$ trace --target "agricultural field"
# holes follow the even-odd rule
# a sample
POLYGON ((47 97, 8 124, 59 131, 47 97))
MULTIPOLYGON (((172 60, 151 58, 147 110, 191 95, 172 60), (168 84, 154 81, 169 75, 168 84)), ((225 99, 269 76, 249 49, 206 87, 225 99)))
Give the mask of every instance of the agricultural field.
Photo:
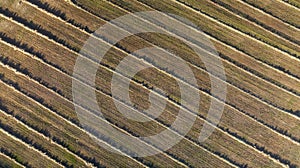
POLYGON ((300 1, 296 0, 51 0, 0 0, 0 156, 0 167, 65 167, 69 168, 94 167, 183 167, 206 168, 225 167, 283 167, 300 168, 300 1), (138 12, 159 13, 159 17, 152 17, 138 14, 138 12), (150 31, 137 33, 141 28, 150 31), (127 21, 124 16, 132 16, 131 20, 127 21), (98 56, 109 48, 103 57, 98 56), (149 29, 160 30, 155 33, 149 29), (197 36, 200 31, 204 36, 197 36), (184 69, 183 64, 190 70, 184 69), (111 29, 104 28, 109 25, 111 29), (120 37, 125 37, 116 41, 120 37))

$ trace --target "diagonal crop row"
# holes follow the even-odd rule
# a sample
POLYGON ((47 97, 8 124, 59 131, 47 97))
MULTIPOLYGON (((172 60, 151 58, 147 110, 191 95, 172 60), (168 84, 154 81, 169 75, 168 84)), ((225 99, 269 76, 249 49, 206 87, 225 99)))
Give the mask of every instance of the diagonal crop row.
MULTIPOLYGON (((275 79, 281 80, 282 83, 288 83, 289 87, 290 85, 290 82, 293 82, 290 80, 282 80, 282 77, 279 78, 275 75, 271 76, 273 77, 274 76, 277 78, 275 79)), ((293 92, 291 93, 297 93, 297 91, 292 91, 292 89, 290 88, 297 88, 298 85, 297 84, 293 85, 295 84, 291 85, 294 87, 290 87, 289 88, 288 90, 293 92)), ((250 64, 249 63, 250 67, 251 65, 252 67, 257 69, 258 68, 260 69, 260 71, 265 71, 265 68, 259 68, 260 67, 254 66, 254 67, 250 64)), ((43 4, 44 3, 39 2, 41 3, 38 3, 34 2, 38 5, 42 7, 44 7, 43 4)), ((285 88, 286 87, 282 86, 282 84, 278 84, 279 87, 285 88)), ((235 59, 238 59, 243 61, 244 60, 239 58, 241 57, 235 57, 235 59)), ((223 48, 224 49, 224 47, 222 48, 220 48, 217 46, 219 50, 223 50, 224 52, 223 48)), ((249 61, 244 61, 246 65, 249 61)), ((225 52, 229 53, 231 52, 227 51, 225 52)), ((276 69, 273 70, 272 68, 273 72, 274 70, 277 71, 276 69)), ((265 74, 269 74, 268 73, 265 73, 265 74)), ((233 51, 236 52, 238 51, 233 51)), ((273 73, 269 73, 270 74, 271 74, 273 73)), ((229 55, 231 55, 230 53, 229 55)), ((267 64, 266 66, 268 66, 267 64)), ((298 83, 297 81, 296 83, 298 83)), ((49 10, 48 11, 49 13, 49 10)))
POLYGON ((0 166, 4 168, 8 168, 12 167, 17 168, 25 168, 25 166, 19 163, 13 158, 1 152, 0 153, 0 166))
POLYGON ((37 98, 37 100, 38 100, 38 99, 37 98))
POLYGON ((265 0, 265 1, 260 3, 256 1, 250 0, 242 0, 242 1, 259 9, 279 19, 284 22, 289 24, 299 29, 300 29, 299 18, 298 19, 299 12, 299 8, 298 10, 291 7, 285 4, 284 2, 276 1, 265 0))
POLYGON ((23 142, 19 139, 13 135, 10 134, 4 130, 0 126, 0 132, 1 136, 0 143, 1 149, 0 149, 2 154, 3 153, 17 160, 20 164, 24 165, 27 167, 39 167, 45 165, 47 165, 53 167, 63 167, 63 166, 59 164, 38 150, 27 144, 23 142), (40 160, 36 160, 36 158, 40 158, 40 160), (13 154, 17 152, 17 155, 13 154))
MULTIPOLYGON (((51 120, 58 121, 59 119, 54 117, 49 114, 44 113, 38 116, 35 114, 37 111, 41 112, 41 109, 37 109, 36 105, 30 104, 32 105, 27 107, 16 102, 16 99, 21 99, 24 103, 29 100, 25 100, 24 97, 18 96, 20 97, 14 97, 14 100, 5 99, 2 96, 2 101, 5 102, 6 106, 2 106, 2 111, 6 110, 10 114, 14 115, 18 119, 24 122, 37 123, 37 125, 31 124, 31 126, 36 128, 50 137, 52 137, 53 141, 67 148, 89 162, 98 167, 105 167, 101 164, 94 157, 99 156, 100 153, 96 154, 95 151, 100 149, 91 149, 97 147, 93 141, 94 140, 89 140, 88 135, 85 135, 86 138, 83 140, 79 140, 78 133, 78 132, 82 131, 80 129, 76 130, 73 129, 73 135, 67 135, 71 132, 62 132, 71 128, 64 123, 59 124, 54 124, 50 122, 51 120), (63 124, 66 130, 59 128, 63 124), (86 153, 85 148, 91 148, 86 153), (87 156, 87 153, 92 154, 91 157, 87 156), (61 133, 55 133, 55 131, 60 131, 61 133), (44 117, 48 117, 46 121, 44 117), (40 124, 44 123, 45 126, 40 124), (45 122, 49 122, 46 125, 45 122), (47 126, 46 128, 40 128, 47 126), (80 142, 80 148, 78 145, 80 142), (53 125, 49 127, 48 125, 53 125), (77 150, 81 148, 82 150, 77 150), (73 141, 69 140, 73 139, 73 141)), ((104 155, 100 158, 107 158, 111 157, 119 160, 118 164, 122 164, 122 160, 120 156, 116 157, 117 156, 111 156, 101 150, 101 155, 104 155)), ((14 89, 19 84, 10 82, 10 80, 4 79, 5 84, 11 85, 14 89)), ((127 166, 133 163, 129 163, 127 158, 126 161, 127 166)), ((79 134, 82 138, 84 134, 79 134)), ((111 159, 112 162, 115 159, 111 159)), ((108 162, 104 164, 109 164, 108 162)))
POLYGON ((191 0, 178 0, 178 2, 183 4, 210 17, 217 20, 225 25, 229 26, 245 34, 273 47, 278 49, 295 57, 299 57, 300 55, 299 50, 299 46, 297 45, 292 44, 286 40, 271 33, 258 25, 252 23, 247 20, 248 19, 241 18, 227 10, 215 4, 211 3, 204 5, 205 3, 206 1, 201 2, 202 5, 201 5, 195 1, 191 0), (210 7, 215 7, 215 9, 210 9, 210 7), (215 13, 215 11, 219 11, 221 13, 215 13), (202 6, 207 6, 206 8, 202 6))
POLYGON ((288 110, 287 109, 287 111, 288 111, 288 110))
POLYGON ((268 14, 267 14, 260 10, 249 5, 248 5, 242 1, 221 0, 214 0, 213 2, 217 3, 218 4, 244 18, 261 26, 267 30, 268 30, 282 37, 299 45, 300 43, 298 33, 300 31, 292 27, 278 19, 268 14))
POLYGON ((296 0, 281 0, 284 2, 289 3, 289 4, 294 6, 300 9, 300 2, 296 0))
POLYGON ((75 157, 74 157, 69 153, 60 148, 60 149, 49 141, 41 138, 40 136, 27 129, 23 126, 22 126, 15 121, 3 114, 5 112, 1 111, 1 116, 0 127, 12 135, 13 135, 24 142, 30 145, 49 156, 51 158, 65 167, 71 167, 75 166, 78 167, 86 165, 83 163, 75 157))
MULTIPOLYGON (((289 109, 291 108, 281 108, 281 110, 282 110, 293 113, 294 112, 289 109)), ((255 94, 253 95, 258 97, 259 99, 260 97, 262 101, 265 101, 265 98, 261 98, 261 97, 262 96, 258 96, 257 95, 258 94, 255 94)), ((274 104, 270 101, 266 102, 268 103, 272 103, 273 106, 277 107, 281 107, 279 106, 275 104, 274 104)), ((249 90, 247 89, 243 89, 247 92, 249 92, 249 90)), ((280 103, 281 103, 281 101, 277 102, 280 103)))

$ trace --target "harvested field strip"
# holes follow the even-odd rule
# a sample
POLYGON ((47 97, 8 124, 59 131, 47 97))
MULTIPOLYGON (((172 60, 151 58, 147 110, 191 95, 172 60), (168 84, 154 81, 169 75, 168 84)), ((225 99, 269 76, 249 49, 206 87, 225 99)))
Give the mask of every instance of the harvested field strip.
POLYGON ((0 144, 1 148, 0 151, 5 154, 16 159, 17 161, 18 162, 27 167, 41 167, 45 165, 52 167, 64 167, 53 160, 43 153, 41 152, 17 138, 13 135, 10 134, 1 128, 0 129, 0 137, 1 135, 0 144), (36 160, 36 158, 41 158, 40 160, 36 160))
MULTIPOLYGON (((281 37, 280 34, 277 34, 264 27, 264 25, 259 22, 253 22, 257 20, 252 21, 247 18, 242 17, 231 11, 226 8, 215 1, 214 2, 205 0, 200 1, 204 5, 199 5, 201 3, 196 3, 196 1, 192 0, 178 0, 178 1, 206 14, 211 17, 216 19, 223 23, 240 31, 253 37, 274 47, 281 50, 286 52, 292 55, 299 53, 300 49, 299 48, 300 41, 297 41, 297 38, 293 37, 289 37, 286 39, 285 37, 281 37), (290 38, 295 38, 294 40, 290 38)), ((296 34, 300 32, 297 28, 294 32, 296 34)), ((250 7, 248 6, 244 7, 245 8, 250 7)), ((285 23, 281 23, 281 25, 283 24, 285 23)), ((234 5, 236 4, 231 4, 234 5)))
POLYGON ((295 26, 296 28, 300 29, 300 22, 299 15, 300 9, 293 7, 281 1, 278 1, 266 0, 262 2, 260 2, 253 0, 241 0, 257 8, 262 10, 267 13, 291 25, 291 26, 295 26))
MULTIPOLYGON (((106 159, 111 160, 118 159, 118 164, 122 165, 140 167, 136 162, 130 162, 127 157, 115 154, 109 153, 104 150, 99 148, 91 138, 80 128, 74 129, 74 126, 66 124, 64 119, 60 119, 54 115, 54 116, 48 113, 29 100, 27 100, 26 96, 19 96, 20 93, 13 93, 12 99, 8 99, 4 97, 1 97, 2 102, 6 105, 1 107, 6 111, 9 112, 17 118, 22 120, 24 122, 30 122, 26 125, 30 125, 43 132, 48 132, 49 136, 51 135, 53 141, 58 143, 64 146, 75 153, 88 160, 92 161, 93 164, 98 167, 102 167, 97 160, 93 157, 96 157, 107 165, 103 165, 108 167, 109 163, 104 161, 106 159), (37 115, 37 112, 43 116, 47 116, 47 119, 42 118, 37 115), (84 155, 86 154, 91 155, 90 157, 84 155), (18 103, 20 99, 22 103, 18 103), (52 124, 55 122, 57 124, 52 124), (79 139, 84 138, 86 139, 79 139)), ((2 81, 1 83, 1 87, 5 87, 2 81)))
POLYGON ((49 108, 51 108, 50 106, 49 108))
MULTIPOLYGON (((247 151, 245 150, 237 150, 240 151, 247 151)), ((30 88, 27 89, 32 90, 30 88)), ((33 88, 35 88, 34 85, 33 88)), ((41 88, 40 90, 42 91, 41 88)), ((20 83, 19 81, 18 83, 20 83)), ((60 100, 59 102, 61 102, 60 100)), ((64 102, 63 104, 65 104, 64 102)), ((20 84, 20 86, 21 86, 21 85, 20 84)), ((37 87, 36 86, 36 88, 37 88, 37 87)), ((34 91, 33 90, 33 92, 34 92, 34 91)), ((249 154, 248 155, 249 157, 249 154)))
MULTIPOLYGON (((289 102, 285 105, 289 104, 288 106, 283 107, 283 108, 275 104, 273 104, 273 106, 278 107, 282 110, 283 110, 289 113, 293 113, 291 114, 296 113, 297 115, 297 110, 300 108, 293 106, 295 105, 291 106, 290 106, 290 102, 292 101, 289 102)), ((261 98, 261 96, 256 96, 259 98, 263 101, 265 101, 266 98, 261 98)), ((247 89, 243 89, 247 92, 248 92, 248 89, 246 86, 247 89)), ((272 101, 267 101, 267 103, 269 103, 272 101)), ((254 95, 256 95, 255 93, 254 95)))
MULTIPOLYGON (((281 87, 287 89, 285 90, 291 91, 291 92, 299 95, 299 92, 296 91, 291 89, 291 87, 288 88, 284 86, 282 86, 282 84, 271 80, 271 82, 276 84, 281 87)), ((281 75, 280 77, 277 77, 275 78, 281 80, 281 82, 285 83, 289 83, 288 84, 293 86, 297 88, 298 85, 290 84, 294 81, 288 80, 283 80, 282 79, 281 75)), ((257 73, 255 74, 258 75, 260 77, 261 77, 263 76, 257 73)), ((265 73, 268 74, 275 74, 275 75, 278 73, 265 73)), ((262 68, 263 71, 265 71, 265 68, 262 68)), ((264 79, 269 79, 266 77, 264 77, 264 79)), ((252 70, 251 72, 254 73, 252 72, 256 72, 252 70)), ((250 66, 253 66, 251 63, 250 66)), ((277 69, 273 69, 271 70, 275 70, 277 69)), ((253 67, 257 68, 256 66, 253 67)), ((216 43, 218 43, 217 40, 216 43)), ((229 53, 231 52, 226 52, 229 53)), ((244 61, 247 62, 249 61, 244 61)), ((236 50, 235 52, 237 52, 236 50)), ((243 68, 245 68, 244 66, 243 68)))
POLYGON ((240 17, 229 11, 225 8, 219 6, 219 5, 212 2, 209 2, 205 0, 198 2, 199 1, 189 0, 178 0, 178 2, 184 4, 189 7, 206 15, 217 20, 222 23, 233 28, 267 44, 268 44, 278 49, 291 55, 298 56, 300 56, 299 50, 300 52, 300 50, 298 45, 294 44, 283 38, 271 32, 256 24, 251 23, 249 20, 240 17))
MULTIPOLYGON (((257 64, 261 64, 269 67, 265 67, 258 69, 263 72, 269 69, 266 68, 271 68, 270 70, 275 71, 277 72, 275 73, 260 73, 263 74, 268 74, 271 76, 267 77, 266 76, 263 78, 269 79, 267 78, 271 77, 276 80, 282 82, 280 83, 279 83, 275 82, 274 83, 281 87, 286 88, 281 83, 286 83, 289 87, 288 90, 293 92, 294 93, 300 93, 290 88, 297 88, 300 86, 297 84, 299 80, 288 74, 286 75, 282 72, 274 68, 273 68, 269 65, 254 59, 253 58, 249 56, 250 62, 256 61, 253 63, 255 64, 249 64, 249 60, 245 60, 239 57, 234 57, 235 55, 231 53, 234 52, 239 52, 240 55, 242 52, 235 49, 221 42, 216 39, 211 37, 220 53, 221 49, 222 50, 231 56, 240 61, 244 62, 249 66, 255 68, 260 68, 254 65, 257 64), (288 80, 281 79, 285 76, 288 80), (227 51, 228 49, 229 47, 232 51, 227 51), (225 50, 221 47, 228 48, 225 50), (283 73, 278 75, 278 73, 283 73), (281 76, 284 75, 283 77, 281 76), (296 80, 298 81, 293 81, 296 80)), ((44 3, 48 5, 42 5, 44 4, 38 1, 34 1, 40 7, 48 11, 48 12, 52 12, 49 7, 49 5, 50 4, 44 3)), ((64 4, 68 6, 68 8, 58 8, 61 10, 68 13, 69 12, 65 10, 73 7, 73 6, 69 4, 64 4)), ((97 24, 98 22, 102 24, 104 20, 98 20, 101 18, 93 18, 93 20, 97 20, 97 24)), ((63 2, 59 3, 51 4, 52 5, 59 5, 63 3, 63 2)), ((96 22, 91 22, 91 21, 87 24, 89 25, 96 22)), ((85 15, 91 16, 89 14, 85 13, 85 15)), ((68 15, 64 13, 64 17, 68 15)), ((72 17, 78 17, 73 15, 72 17)), ((78 11, 77 9, 77 13, 81 10, 78 11)), ((261 76, 263 75, 259 75, 257 76, 261 76)), ((77 8, 73 9, 76 10, 76 9, 77 8)), ((248 55, 245 56, 248 57, 248 55)))
MULTIPOLYGON (((64 103, 63 101, 61 105, 65 104, 64 103)), ((69 104, 72 105, 72 103, 69 104)), ((59 102, 61 102, 60 100, 59 102)), ((162 163, 161 161, 160 163, 162 163)), ((30 89, 29 88, 29 90, 30 90, 30 89)), ((195 148, 194 149, 195 151, 195 148)), ((197 150, 196 149, 196 151, 197 151, 197 150)), ((198 152, 199 152, 199 151, 198 150, 198 152)), ((176 156, 176 155, 175 154, 175 156, 176 156)), ((161 156, 160 155, 160 157, 161 157, 161 156)))
MULTIPOLYGON (((299 62, 299 60, 293 57, 288 55, 277 49, 269 46, 252 38, 247 35, 243 34, 228 26, 220 26, 220 25, 224 25, 215 20, 206 16, 202 16, 205 14, 200 14, 200 12, 195 11, 191 9, 197 17, 193 17, 182 12, 190 8, 188 7, 171 1, 165 2, 160 2, 163 4, 156 3, 154 4, 147 1, 148 2, 143 2, 158 10, 169 12, 173 10, 173 13, 185 17, 189 19, 198 26, 206 33, 213 37, 217 37, 221 41, 258 59, 283 70, 286 72, 296 76, 300 72, 293 68, 294 65, 287 65, 287 62, 292 61, 290 62, 295 62, 295 61, 299 62), (264 50, 266 52, 260 53, 258 49, 264 50), (207 19, 199 19, 203 17, 209 18, 209 22, 207 19), (221 31, 223 33, 221 37, 220 35, 221 31), (203 23, 207 21, 207 23, 203 23), (218 27, 215 25, 219 25, 218 27)), ((300 66, 300 64, 295 64, 295 66, 300 66)))
POLYGON ((3 168, 25 168, 25 166, 20 164, 20 163, 17 162, 12 158, 8 156, 3 153, 0 152, 0 166, 3 168))
POLYGON ((37 134, 33 130, 33 129, 30 130, 13 118, 5 113, 4 111, 0 110, 0 114, 1 118, 0 124, 1 128, 2 128, 11 134, 22 140, 24 142, 32 146, 48 156, 65 167, 77 166, 78 167, 86 166, 86 164, 77 158, 73 155, 66 151, 62 148, 56 144, 53 144, 50 139, 45 139, 46 137, 45 136, 41 137, 41 134, 37 134))
POLYGON ((65 115, 68 116, 70 115, 65 115))
POLYGON ((214 0, 214 2, 241 16, 244 18, 256 23, 257 24, 272 32, 277 34, 299 45, 300 43, 299 39, 300 35, 299 34, 300 30, 285 23, 271 15, 268 14, 263 11, 248 4, 240 0, 236 1, 230 0, 214 0))
MULTIPOLYGON (((24 82, 17 81, 19 82, 17 83, 21 83, 20 84, 24 82)), ((32 91, 30 90, 32 89, 28 88, 29 91, 32 91)), ((32 92, 35 92, 33 89, 32 92)), ((36 88, 38 87, 34 87, 32 88, 36 88)), ((55 99, 59 100, 58 98, 55 99)), ((244 151, 246 150, 241 150, 244 151)), ((54 97, 53 95, 52 97, 54 97)), ((58 101, 60 102, 62 101, 58 101)), ((65 104, 64 102, 63 104, 65 104)), ((236 144, 235 146, 237 146, 236 144)), ((47 103, 47 102, 46 101, 46 103, 47 103)), ((197 130, 196 129, 196 131, 197 131, 197 130)), ((196 138, 196 137, 195 136, 195 138, 196 138)))
MULTIPOLYGON (((295 111, 299 109, 296 107, 295 107, 289 103, 288 102, 289 105, 283 108, 280 109, 290 112, 289 111, 293 113, 294 112, 289 110, 291 109, 295 111), (293 108, 290 108, 291 107, 293 108)), ((282 103, 282 100, 281 100, 279 101, 278 102, 278 103, 282 103)), ((272 101, 267 101, 267 103, 270 103, 272 101)), ((264 101, 265 101, 264 98, 260 98, 264 101)), ((276 106, 276 104, 272 104, 275 106, 276 106)), ((277 107, 281 107, 279 106, 277 105, 277 107)), ((245 91, 248 92, 248 90, 245 91)), ((259 98, 261 97, 259 96, 258 96, 259 98)), ((244 87, 247 88, 249 87, 244 87)), ((276 93, 278 92, 273 92, 276 93)), ((256 95, 255 93, 254 95, 256 95)), ((271 97, 273 97, 272 95, 271 97)))
MULTIPOLYGON (((287 108, 283 108, 283 110, 289 109, 287 110, 288 112, 290 108, 288 106, 287 108)), ((248 90, 245 91, 248 92, 248 90)), ((276 91, 275 91, 276 93, 278 92, 276 91)), ((269 102, 271 101, 266 101, 269 102)), ((280 100, 279 102, 281 102, 280 100)), ((258 95, 258 97, 259 97, 259 96, 258 95)), ((271 97, 272 97, 272 96, 271 95, 271 97)), ((296 104, 297 104, 297 103, 296 102, 296 104)), ((296 108, 296 107, 295 106, 295 108, 296 108)))
MULTIPOLYGON (((72 105, 72 104, 71 103, 71 105, 72 105)), ((195 149, 194 148, 194 150, 195 150, 195 149)))
POLYGON ((284 2, 289 3, 289 4, 294 6, 298 8, 299 10, 300 8, 300 2, 296 0, 281 0, 284 2))

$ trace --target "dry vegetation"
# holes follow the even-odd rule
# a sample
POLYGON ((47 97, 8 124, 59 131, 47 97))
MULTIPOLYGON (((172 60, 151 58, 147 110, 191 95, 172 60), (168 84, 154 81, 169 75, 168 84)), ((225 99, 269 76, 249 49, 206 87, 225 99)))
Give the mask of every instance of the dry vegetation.
MULTIPOLYGON (((299 9, 278 1, 255 1, 245 0, 241 1, 221 0, 208 1, 182 0, 165 0, 157 1, 151 0, 97 1, 75 0, 71 2, 60 0, 38 0, 14 1, 2 0, 0 4, 0 91, 0 110, 1 144, 0 165, 10 165, 32 167, 39 167, 43 165, 73 167, 143 167, 204 167, 280 167, 286 165, 292 167, 300 167, 300 84, 300 66, 299 27, 298 23, 299 9), (128 13, 147 10, 156 10, 173 13, 188 19, 198 26, 208 35, 219 53, 226 72, 227 80, 222 79, 216 74, 211 74, 220 82, 226 82, 228 89, 224 112, 217 128, 207 141, 199 143, 197 139, 204 122, 212 100, 219 101, 220 99, 210 93, 211 89, 209 75, 204 65, 194 52, 178 38, 172 38, 164 35, 146 33, 124 39, 110 49, 102 61, 96 76, 97 101, 101 102, 101 110, 109 124, 131 136, 139 137, 157 134, 171 125, 175 119, 182 102, 176 80, 182 83, 186 80, 179 78, 174 74, 162 68, 164 64, 150 60, 147 56, 129 55, 136 59, 142 59, 156 67, 138 73, 131 82, 130 93, 134 106, 118 97, 112 97, 111 88, 111 79, 115 69, 122 59, 130 53, 147 46, 158 46, 187 61, 197 80, 198 86, 193 86, 195 91, 201 95, 200 109, 197 113, 185 108, 184 111, 198 116, 192 128, 182 141, 167 151, 155 156, 139 158, 129 156, 131 151, 120 149, 124 156, 109 152, 98 145, 81 126, 74 109, 72 98, 72 73, 78 53, 85 42, 98 27, 113 19, 128 13), (153 121, 145 123, 134 122, 121 115, 113 104, 114 99, 123 104, 124 108, 139 110, 149 108, 148 95, 154 88, 160 88, 166 92, 168 102, 163 114, 153 121), (282 14, 289 10, 289 15, 282 14)), ((103 136, 100 142, 112 148, 119 148, 118 143, 103 136)), ((100 41, 107 41, 102 37, 92 36, 100 41)), ((74 79, 83 82, 85 77, 81 76, 74 79)), ((94 64, 94 56, 87 58, 94 64)), ((176 62, 165 62, 176 67, 176 62)), ((288 2, 297 7, 297 2, 289 1, 288 2)), ((86 101, 92 99, 83 94, 86 101)), ((90 112, 89 107, 80 107, 90 112)), ((152 143, 147 145, 157 149, 152 143)), ((183 134, 174 129, 177 134, 183 134)), ((120 75, 126 76, 121 71, 120 75)))

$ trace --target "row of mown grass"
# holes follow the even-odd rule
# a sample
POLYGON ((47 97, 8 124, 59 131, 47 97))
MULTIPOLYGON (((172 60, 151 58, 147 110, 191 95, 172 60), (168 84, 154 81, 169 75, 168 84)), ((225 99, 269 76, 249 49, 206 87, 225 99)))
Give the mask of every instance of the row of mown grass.
POLYGON ((18 168, 22 168, 22 165, 17 162, 10 157, 2 153, 0 153, 0 166, 4 168, 12 168, 10 167, 18 168))
POLYGON ((298 28, 300 28, 300 22, 299 13, 300 13, 299 9, 297 9, 285 4, 285 3, 278 1, 267 0, 263 1, 247 0, 243 0, 243 1, 256 7, 264 11, 265 12, 270 14, 277 18, 290 24, 298 28))
MULTIPOLYGON (((117 56, 113 57, 116 58, 117 58, 117 56)), ((103 76, 103 71, 102 74, 103 76)), ((103 79, 105 79, 104 77, 103 79)), ((51 74, 51 73, 50 72, 50 74, 51 74)), ((100 74, 101 74, 101 73, 100 72, 100 74)), ((58 80, 59 80, 59 79, 58 78, 58 80)), ((98 83, 98 85, 99 85, 99 84, 98 83)))
POLYGON ((4 113, 4 111, 1 111, 0 117, 1 116, 0 124, 1 128, 5 130, 11 134, 17 137, 27 144, 31 145, 42 152, 46 154, 51 158, 55 160, 62 165, 66 167, 82 167, 86 166, 85 163, 84 163, 69 152, 53 143, 48 139, 46 139, 37 134, 38 133, 33 132, 20 123, 12 117, 4 113))
POLYGON ((0 136, 1 136, 0 143, 0 149, 1 153, 3 153, 13 158, 19 163, 27 167, 42 167, 46 165, 50 167, 62 167, 57 164, 51 160, 42 156, 40 152, 34 150, 29 148, 11 137, 5 133, 3 131, 1 127, 0 136), (41 158, 39 159, 36 158, 41 158))
POLYGON ((300 37, 299 32, 300 30, 291 26, 276 18, 248 4, 241 1, 225 0, 214 0, 214 2, 222 6, 244 18, 256 23, 261 26, 268 30, 281 36, 299 45, 299 39, 300 37))
MULTIPOLYGON (((294 98, 293 97, 294 100, 289 100, 289 98, 285 97, 286 98, 288 98, 285 101, 290 101, 285 103, 286 104, 287 104, 286 108, 294 107, 296 109, 298 108, 294 106, 296 105, 295 104, 291 104, 291 102, 293 102, 296 99, 294 98)), ((129 49, 133 50, 132 47, 133 46, 127 45, 126 48, 127 46, 126 50, 128 47, 128 51, 129 49)), ((253 82, 259 81, 261 80, 253 80, 252 83, 254 84, 251 85, 258 85, 256 84, 258 83, 254 83, 253 82)), ((278 93, 278 90, 274 89, 277 91, 273 91, 273 96, 276 93, 278 93)), ((273 98, 268 102, 272 102, 274 97, 272 96, 268 96, 271 98, 273 98)), ((273 109, 269 107, 265 108, 260 108, 263 109, 273 109)), ((264 86, 269 89, 269 88, 273 88, 269 86, 264 86)), ((266 91, 264 91, 268 94, 270 93, 267 93, 271 91, 268 90, 266 91)), ((280 99, 278 100, 279 104, 281 102, 280 99)), ((185 46, 182 46, 180 43, 179 45, 181 45, 181 49, 183 47, 185 46)), ((147 35, 147 37, 152 37, 148 35, 147 35)), ((177 48, 176 47, 178 48, 179 47, 177 46, 173 48, 177 48)), ((185 54, 188 53, 190 52, 185 52, 185 54)), ((248 88, 249 84, 247 87, 244 88, 248 88)), ((256 89, 256 90, 259 89, 260 88, 257 88, 256 89)), ((266 88, 261 88, 260 89, 264 89, 266 88)), ((152 38, 150 39, 154 39, 156 38, 152 38)), ((183 50, 179 51, 179 52, 183 52, 181 51, 183 50)), ((257 92, 254 94, 258 94, 257 92)), ((279 97, 277 96, 275 95, 275 97, 279 97)), ((131 42, 126 41, 129 43, 131 42)), ((136 42, 135 45, 137 44, 136 42)), ((283 101, 284 103, 284 100, 282 100, 283 101)), ((256 111, 258 110, 253 110, 256 111)), ((261 115, 256 115, 259 116, 261 115)), ((183 53, 182 55, 184 55, 183 53)), ((254 87, 256 86, 252 86, 254 87)), ((283 93, 282 91, 281 93, 283 93)), ((243 109, 242 107, 241 109, 243 109)))

